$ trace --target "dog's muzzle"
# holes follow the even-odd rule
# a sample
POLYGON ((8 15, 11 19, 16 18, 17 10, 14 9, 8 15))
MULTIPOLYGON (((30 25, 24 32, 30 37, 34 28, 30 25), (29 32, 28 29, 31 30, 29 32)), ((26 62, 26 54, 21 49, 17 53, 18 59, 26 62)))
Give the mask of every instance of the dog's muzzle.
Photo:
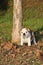
POLYGON ((23 33, 23 36, 25 36, 25 33, 23 33))

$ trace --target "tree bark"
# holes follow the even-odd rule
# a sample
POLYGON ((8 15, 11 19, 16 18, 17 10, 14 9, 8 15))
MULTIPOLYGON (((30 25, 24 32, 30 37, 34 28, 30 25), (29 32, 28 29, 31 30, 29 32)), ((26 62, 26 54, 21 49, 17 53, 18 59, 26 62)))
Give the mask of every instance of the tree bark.
POLYGON ((12 39, 13 44, 15 42, 19 44, 20 40, 20 31, 22 27, 22 0, 14 0, 13 3, 14 1, 13 5, 14 3, 13 10, 13 26, 12 39))

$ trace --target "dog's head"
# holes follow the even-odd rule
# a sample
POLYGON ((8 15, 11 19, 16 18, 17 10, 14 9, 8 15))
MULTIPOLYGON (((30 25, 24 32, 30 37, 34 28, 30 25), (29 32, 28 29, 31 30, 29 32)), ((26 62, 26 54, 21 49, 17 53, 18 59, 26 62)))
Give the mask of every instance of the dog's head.
POLYGON ((27 37, 28 35, 28 30, 25 28, 24 28, 21 30, 21 34, 24 36, 22 37, 27 37))

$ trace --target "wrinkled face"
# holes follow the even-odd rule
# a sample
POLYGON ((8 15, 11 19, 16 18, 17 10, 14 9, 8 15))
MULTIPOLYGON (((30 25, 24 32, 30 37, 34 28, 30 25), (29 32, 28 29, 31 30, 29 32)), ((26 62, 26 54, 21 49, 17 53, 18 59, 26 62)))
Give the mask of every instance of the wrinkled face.
POLYGON ((28 32, 29 31, 25 28, 23 28, 21 32, 21 33, 24 37, 27 36, 28 32))

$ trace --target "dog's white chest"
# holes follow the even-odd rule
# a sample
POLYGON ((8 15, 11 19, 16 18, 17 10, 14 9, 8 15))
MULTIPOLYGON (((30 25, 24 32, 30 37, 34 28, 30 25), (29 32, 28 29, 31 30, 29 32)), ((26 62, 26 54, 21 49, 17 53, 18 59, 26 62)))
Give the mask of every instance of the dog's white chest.
POLYGON ((23 43, 28 43, 28 42, 30 39, 30 37, 26 38, 23 38, 23 43))

